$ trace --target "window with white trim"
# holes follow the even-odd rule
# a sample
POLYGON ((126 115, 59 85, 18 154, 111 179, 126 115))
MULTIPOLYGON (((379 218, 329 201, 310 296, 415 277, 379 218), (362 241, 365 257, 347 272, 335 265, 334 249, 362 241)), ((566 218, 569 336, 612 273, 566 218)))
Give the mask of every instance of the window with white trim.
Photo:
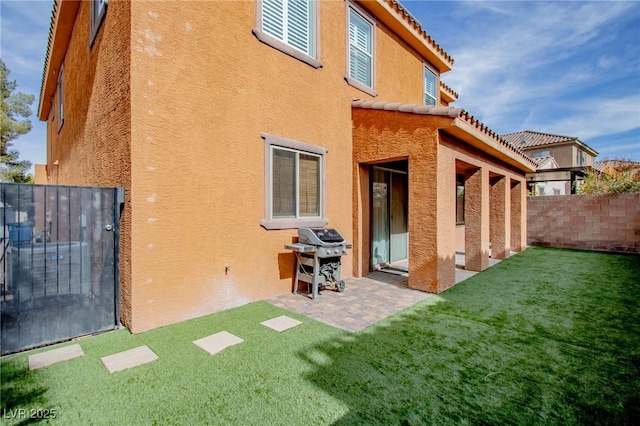
POLYGON ((266 229, 281 229, 311 226, 324 226, 326 222, 324 215, 325 194, 324 187, 324 158, 327 151, 324 148, 267 134, 262 134, 265 141, 265 164, 266 168, 265 179, 265 220, 260 222, 266 229))
POLYGON ((583 166, 587 165, 587 153, 579 149, 577 151, 577 166, 583 166))
POLYGON ((351 7, 349 9, 349 62, 348 67, 349 77, 370 88, 373 88, 374 74, 374 58, 373 54, 374 50, 373 42, 374 24, 351 7))
POLYGON ((271 166, 272 188, 272 218, 320 217, 320 177, 321 156, 309 153, 272 146, 271 166))
POLYGON ((551 154, 550 150, 542 150, 540 151, 536 151, 531 154, 531 158, 535 158, 546 157, 550 156, 551 154))
POLYGON ((437 75, 425 66, 424 69, 424 105, 437 105, 437 75))
POLYGON ((58 102, 57 101, 58 111, 58 131, 60 131, 64 121, 64 64, 62 64, 60 70, 57 83, 57 94, 58 94, 57 98, 58 102))
POLYGON ((90 38, 89 45, 92 46, 94 42, 100 27, 105 15, 107 7, 107 0, 91 0, 90 5, 90 38))
POLYGON ((311 57, 315 57, 316 50, 315 29, 315 1, 309 0, 262 0, 262 31, 265 33, 311 57))

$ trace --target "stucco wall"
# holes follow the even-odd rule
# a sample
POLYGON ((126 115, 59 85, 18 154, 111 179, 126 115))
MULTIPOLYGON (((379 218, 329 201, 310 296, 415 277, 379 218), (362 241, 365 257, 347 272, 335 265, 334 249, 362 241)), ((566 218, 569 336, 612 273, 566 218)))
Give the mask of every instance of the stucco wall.
POLYGON ((533 245, 606 251, 640 253, 640 193, 630 193, 626 194, 577 195, 528 197, 528 242, 533 245))
MULTIPOLYGON (((525 185, 524 173, 456 139, 440 130, 451 125, 453 119, 449 117, 421 115, 387 111, 355 108, 353 114, 354 205, 353 221, 356 231, 355 266, 362 268, 356 272, 365 275, 370 270, 369 224, 369 165, 402 159, 408 160, 409 202, 408 222, 409 228, 409 287, 436 293, 441 292, 455 285, 455 253, 460 241, 465 241, 468 266, 472 265, 472 270, 481 270, 487 267, 491 237, 490 222, 495 228, 494 240, 502 239, 502 244, 520 248, 523 241, 511 241, 511 229, 512 223, 510 191, 513 181, 525 185), (465 214, 466 225, 458 230, 456 223, 456 172, 468 173, 465 214), (502 193, 500 206, 494 201, 494 209, 502 208, 502 215, 491 211, 491 183, 503 178, 502 193), (494 215, 499 221, 489 222, 494 215), (460 229, 464 230, 466 236, 460 236, 460 229)), ((526 225, 519 220, 517 225, 521 231, 517 236, 526 235, 526 225)), ((512 204, 519 208, 524 199, 512 204)))
MULTIPOLYGON (((478 256, 474 270, 480 270, 487 267, 490 245, 498 243, 503 247, 493 252, 494 257, 502 258, 505 251, 521 249, 525 242, 522 236, 526 235, 526 221, 514 221, 512 211, 522 205, 526 208, 524 191, 518 195, 520 202, 511 198, 511 185, 518 183, 525 185, 524 173, 441 131, 438 149, 438 221, 439 251, 449 275, 450 264, 455 264, 455 251, 463 246, 466 251, 467 268, 471 265, 474 256, 478 256), (465 226, 456 226, 456 182, 455 173, 469 174, 478 169, 479 188, 465 188, 465 226), (479 197, 475 208, 480 210, 471 215, 469 209, 473 209, 471 197, 479 197), (521 233, 512 235, 512 227, 519 229, 521 233), (504 179, 504 185, 499 185, 500 179, 504 179), (500 201, 496 202, 496 194, 500 201), (495 193, 501 190, 502 194, 495 193)), ((441 284, 442 290, 453 285, 451 276, 447 275, 448 279, 441 284)), ((520 213, 526 217, 526 210, 520 213)))
MULTIPOLYGON (((131 274, 130 251, 131 243, 130 174, 130 132, 131 122, 129 97, 130 64, 129 57, 129 2, 115 1, 109 3, 107 17, 116 15, 118 19, 105 19, 93 47, 89 47, 89 22, 90 2, 80 2, 75 22, 64 61, 64 123, 58 131, 59 110, 49 114, 48 129, 48 153, 47 168, 49 176, 48 182, 52 184, 101 186, 121 186, 126 188, 126 201, 121 223, 120 246, 120 283, 121 313, 125 324, 130 324, 131 274)), ((57 105, 59 93, 56 92, 52 105, 57 105)))
MULTIPOLYGON (((353 195, 356 206, 369 198, 368 167, 362 165, 404 159, 408 160, 409 171, 408 180, 409 192, 408 203, 409 263, 409 287, 435 292, 438 280, 437 210, 437 146, 438 140, 437 127, 452 119, 376 110, 367 110, 355 108, 353 112, 353 161, 356 168, 357 190, 353 195)), ((358 230, 356 237, 356 263, 363 268, 358 272, 365 276, 370 270, 369 230, 370 216, 369 209, 364 206, 354 209, 353 227, 358 230)))
MULTIPOLYGON (((293 284, 294 256, 282 246, 297 236, 297 230, 266 230, 259 225, 264 215, 264 143, 260 136, 264 132, 327 148, 326 179, 328 227, 337 228, 349 241, 353 240, 351 219, 352 169, 351 146, 351 102, 354 98, 373 99, 367 94, 348 85, 344 79, 346 68, 346 7, 344 2, 322 2, 320 9, 320 59, 324 66, 318 70, 260 42, 251 32, 256 23, 256 2, 216 2, 213 9, 210 2, 152 2, 133 2, 131 34, 132 170, 133 242, 132 250, 133 314, 132 330, 137 332, 290 291, 293 284)), ((376 87, 378 98, 421 103, 422 61, 379 25, 376 31, 376 87)), ((352 276, 352 254, 343 259, 342 277, 352 276)))

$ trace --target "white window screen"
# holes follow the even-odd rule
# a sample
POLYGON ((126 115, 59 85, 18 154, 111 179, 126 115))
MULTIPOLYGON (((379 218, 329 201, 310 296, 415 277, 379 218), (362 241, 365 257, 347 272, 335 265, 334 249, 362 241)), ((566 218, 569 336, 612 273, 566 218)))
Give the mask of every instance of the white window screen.
POLYGON ((426 68, 424 70, 424 101, 425 105, 436 105, 437 95, 437 79, 435 74, 426 68))
POLYGON ((312 0, 263 0, 262 5, 262 29, 264 32, 310 56, 314 56, 315 52, 313 4, 312 0))
POLYGON ((373 25, 354 11, 350 9, 349 20, 349 73, 350 77, 369 87, 373 87, 373 25))

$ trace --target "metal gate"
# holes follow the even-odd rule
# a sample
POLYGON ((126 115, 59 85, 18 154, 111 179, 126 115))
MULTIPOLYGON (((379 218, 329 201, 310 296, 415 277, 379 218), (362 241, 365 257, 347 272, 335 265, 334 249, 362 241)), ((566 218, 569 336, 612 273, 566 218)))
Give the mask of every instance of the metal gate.
POLYGON ((1 267, 0 272, 0 331, 0 354, 5 354, 111 329, 119 326, 118 297, 118 241, 120 212, 125 190, 117 188, 83 187, 0 183, 1 228, 0 235, 1 267))

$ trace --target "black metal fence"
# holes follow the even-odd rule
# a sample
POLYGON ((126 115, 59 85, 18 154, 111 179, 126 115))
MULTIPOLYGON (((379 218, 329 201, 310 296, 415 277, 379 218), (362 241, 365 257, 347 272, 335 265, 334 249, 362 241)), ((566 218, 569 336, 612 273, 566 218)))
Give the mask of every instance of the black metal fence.
POLYGON ((123 188, 113 188, 14 184, 0 183, 1 228, 0 233, 0 310, 0 355, 115 328, 119 322, 118 301, 118 243, 120 208, 124 198, 123 188))

